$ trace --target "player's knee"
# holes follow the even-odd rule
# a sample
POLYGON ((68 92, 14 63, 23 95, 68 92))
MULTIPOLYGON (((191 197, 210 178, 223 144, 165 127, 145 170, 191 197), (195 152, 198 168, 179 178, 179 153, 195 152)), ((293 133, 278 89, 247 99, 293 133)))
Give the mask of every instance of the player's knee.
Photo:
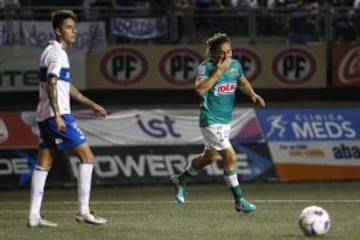
POLYGON ((86 157, 85 157, 79 161, 83 162, 81 163, 93 163, 91 164, 95 163, 96 159, 94 155, 90 155, 86 157))
POLYGON ((37 165, 42 168, 46 169, 50 169, 52 167, 53 161, 52 159, 40 159, 37 161, 37 165))
POLYGON ((229 169, 235 168, 234 167, 236 163, 236 155, 231 155, 233 154, 226 156, 226 158, 224 160, 224 165, 229 169))

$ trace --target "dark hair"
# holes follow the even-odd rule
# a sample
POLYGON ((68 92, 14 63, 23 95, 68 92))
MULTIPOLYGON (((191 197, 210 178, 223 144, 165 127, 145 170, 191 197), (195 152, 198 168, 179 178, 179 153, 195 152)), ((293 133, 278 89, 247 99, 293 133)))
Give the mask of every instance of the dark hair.
POLYGON ((206 55, 209 56, 213 53, 216 48, 220 45, 227 42, 231 43, 231 41, 227 34, 218 32, 216 33, 215 33, 206 40, 207 47, 206 51, 206 55))
POLYGON ((70 10, 56 10, 52 15, 52 25, 53 29, 59 28, 62 24, 64 20, 70 18, 77 22, 77 18, 74 12, 70 10))

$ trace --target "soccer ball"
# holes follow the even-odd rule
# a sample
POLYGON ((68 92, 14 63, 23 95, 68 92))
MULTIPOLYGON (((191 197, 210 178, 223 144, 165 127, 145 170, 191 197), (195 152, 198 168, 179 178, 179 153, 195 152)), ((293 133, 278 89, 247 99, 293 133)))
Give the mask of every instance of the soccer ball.
POLYGON ((299 217, 299 226, 303 233, 308 236, 317 236, 326 234, 329 230, 331 225, 331 222, 330 217, 327 211, 321 207, 317 206, 310 206, 303 209, 299 217))

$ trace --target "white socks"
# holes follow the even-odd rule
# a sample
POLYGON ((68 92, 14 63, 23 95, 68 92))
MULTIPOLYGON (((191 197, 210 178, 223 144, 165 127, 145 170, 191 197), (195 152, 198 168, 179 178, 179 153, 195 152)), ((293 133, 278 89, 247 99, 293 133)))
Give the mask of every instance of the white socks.
POLYGON ((224 175, 224 178, 226 182, 228 187, 234 187, 239 186, 238 178, 237 174, 232 174, 234 175, 224 175))
MULTIPOLYGON (((36 165, 32 175, 31 187, 30 198, 30 204, 29 219, 37 219, 41 218, 40 209, 42 204, 44 189, 49 170, 36 165)), ((94 164, 90 163, 80 163, 78 169, 78 213, 82 215, 89 213, 89 204, 91 188, 91 183, 94 164)))
POLYGON ((91 182, 94 164, 90 163, 80 163, 78 169, 78 213, 82 215, 87 214, 88 214, 90 209, 89 206, 91 187, 91 182))
POLYGON ((32 175, 31 185, 30 200, 30 204, 29 219, 37 219, 41 218, 40 211, 41 206, 43 197, 44 189, 49 170, 36 165, 32 175))

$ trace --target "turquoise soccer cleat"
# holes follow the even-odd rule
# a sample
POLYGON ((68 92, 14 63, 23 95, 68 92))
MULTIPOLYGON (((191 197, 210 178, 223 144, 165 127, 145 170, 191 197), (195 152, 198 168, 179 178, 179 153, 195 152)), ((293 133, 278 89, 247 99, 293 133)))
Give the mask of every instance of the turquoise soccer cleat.
POLYGON ((256 210, 256 206, 253 204, 249 202, 243 198, 239 199, 235 204, 235 209, 238 213, 239 212, 249 213, 256 210))
POLYGON ((173 185, 175 190, 175 197, 177 202, 183 204, 185 201, 185 196, 184 198, 185 192, 185 185, 181 184, 179 180, 177 175, 174 175, 170 177, 170 181, 173 185))

